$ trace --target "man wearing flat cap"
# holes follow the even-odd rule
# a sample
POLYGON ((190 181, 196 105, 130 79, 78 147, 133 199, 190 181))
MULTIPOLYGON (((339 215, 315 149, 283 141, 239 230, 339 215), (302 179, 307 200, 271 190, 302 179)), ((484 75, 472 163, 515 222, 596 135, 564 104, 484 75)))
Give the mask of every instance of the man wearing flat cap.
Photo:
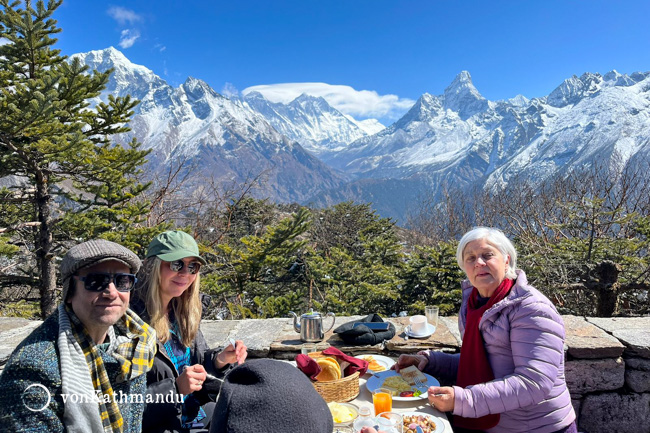
POLYGON ((0 377, 0 425, 8 431, 51 432, 141 432, 144 405, 143 396, 146 390, 146 374, 152 365, 156 348, 156 333, 128 308, 130 293, 136 282, 135 276, 141 265, 139 258, 131 251, 113 242, 97 239, 73 246, 62 260, 60 270, 63 287, 62 304, 14 350, 0 377))

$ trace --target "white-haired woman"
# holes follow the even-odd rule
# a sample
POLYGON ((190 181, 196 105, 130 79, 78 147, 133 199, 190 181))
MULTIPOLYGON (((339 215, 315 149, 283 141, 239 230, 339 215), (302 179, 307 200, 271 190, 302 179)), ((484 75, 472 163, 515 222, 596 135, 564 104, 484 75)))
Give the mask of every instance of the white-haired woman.
POLYGON ((158 347, 153 366, 147 376, 147 403, 143 417, 143 432, 206 432, 214 407, 213 395, 219 392, 221 380, 230 364, 244 362, 247 356, 247 349, 242 341, 236 341, 236 348, 229 344, 222 350, 211 350, 199 328, 204 306, 199 293, 200 267, 206 263, 199 253, 198 247, 192 236, 182 231, 167 231, 156 236, 148 246, 143 274, 143 283, 136 292, 137 297, 130 307, 156 330, 158 347), (205 382, 209 374, 218 379, 205 382))
POLYGON ((396 370, 412 365, 432 375, 456 382, 455 386, 429 387, 429 398, 431 404, 440 410, 453 413, 454 432, 463 431, 562 433, 577 432, 574 412, 564 376, 564 341, 565 335, 563 321, 553 305, 544 295, 528 284, 525 273, 516 268, 517 255, 514 246, 499 229, 478 227, 463 235, 457 250, 457 262, 468 277, 462 284, 462 302, 459 317, 459 327, 463 341, 460 354, 448 354, 436 351, 421 352, 416 355, 400 355, 396 370))

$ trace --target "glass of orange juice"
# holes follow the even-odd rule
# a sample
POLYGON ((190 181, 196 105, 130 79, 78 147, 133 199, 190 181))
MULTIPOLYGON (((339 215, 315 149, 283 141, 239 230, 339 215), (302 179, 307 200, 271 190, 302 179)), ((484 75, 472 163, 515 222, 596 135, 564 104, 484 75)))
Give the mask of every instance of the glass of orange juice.
POLYGON ((384 412, 390 412, 392 409, 392 394, 390 390, 383 388, 377 388, 372 393, 375 416, 384 412))

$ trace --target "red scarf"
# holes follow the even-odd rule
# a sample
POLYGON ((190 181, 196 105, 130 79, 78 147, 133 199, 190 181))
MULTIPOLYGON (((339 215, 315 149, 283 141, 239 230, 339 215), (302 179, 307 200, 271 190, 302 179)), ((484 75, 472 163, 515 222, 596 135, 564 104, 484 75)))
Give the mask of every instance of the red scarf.
MULTIPOLYGON (((492 295, 487 303, 481 307, 478 306, 478 290, 474 287, 468 299, 466 323, 465 332, 461 349, 456 385, 464 388, 468 386, 488 382, 495 379, 488 358, 482 334, 479 329, 479 323, 485 311, 506 297, 514 283, 512 279, 504 279, 492 295)), ((484 430, 496 426, 500 419, 500 414, 490 414, 479 418, 467 418, 454 415, 454 426, 475 430, 484 430)))

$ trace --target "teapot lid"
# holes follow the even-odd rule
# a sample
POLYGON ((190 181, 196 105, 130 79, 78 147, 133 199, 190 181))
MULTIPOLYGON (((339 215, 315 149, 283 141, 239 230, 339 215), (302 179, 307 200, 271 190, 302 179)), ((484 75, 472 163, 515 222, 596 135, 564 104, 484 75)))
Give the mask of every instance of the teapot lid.
POLYGON ((301 319, 303 318, 312 319, 316 319, 321 317, 321 314, 318 312, 313 311, 313 309, 308 313, 306 313, 301 315, 301 319))

